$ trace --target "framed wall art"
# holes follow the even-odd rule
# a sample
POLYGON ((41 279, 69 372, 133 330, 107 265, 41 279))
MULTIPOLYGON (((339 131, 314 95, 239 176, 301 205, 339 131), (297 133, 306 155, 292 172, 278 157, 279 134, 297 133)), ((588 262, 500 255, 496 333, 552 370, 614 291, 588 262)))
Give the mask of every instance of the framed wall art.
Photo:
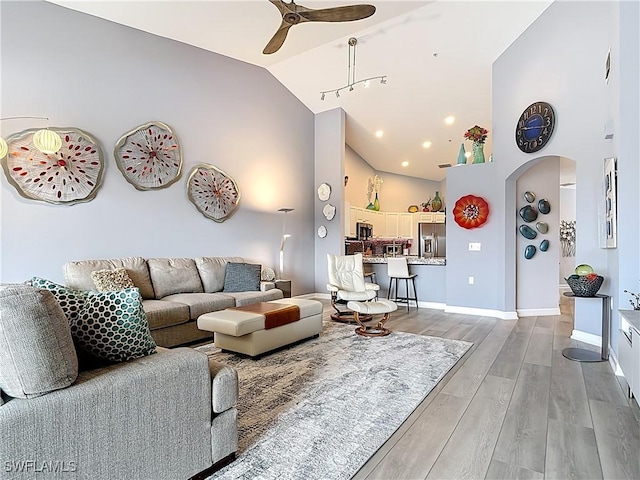
POLYGON ((601 246, 604 248, 617 248, 617 173, 616 158, 606 158, 604 161, 604 177, 603 181, 604 201, 604 210, 601 239, 601 246))

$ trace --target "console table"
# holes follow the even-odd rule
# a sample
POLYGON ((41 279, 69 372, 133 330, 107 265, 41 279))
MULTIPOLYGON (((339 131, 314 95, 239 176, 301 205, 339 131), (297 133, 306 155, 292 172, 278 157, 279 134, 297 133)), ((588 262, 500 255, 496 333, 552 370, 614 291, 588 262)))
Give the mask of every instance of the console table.
POLYGON ((607 361, 609 357, 609 335, 611 319, 611 299, 610 295, 598 294, 592 297, 587 297, 577 296, 570 292, 566 292, 562 294, 567 297, 591 299, 597 298, 602 300, 602 322, 601 349, 600 353, 580 348, 565 348, 562 352, 563 356, 571 360, 582 362, 596 362, 607 361))

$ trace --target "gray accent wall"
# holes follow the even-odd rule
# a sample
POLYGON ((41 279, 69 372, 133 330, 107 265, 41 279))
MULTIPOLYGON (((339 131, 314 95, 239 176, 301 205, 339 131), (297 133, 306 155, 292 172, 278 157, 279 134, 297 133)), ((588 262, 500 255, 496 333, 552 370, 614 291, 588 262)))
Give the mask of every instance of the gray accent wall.
MULTIPOLYGON (((315 291, 315 266, 310 254, 315 242, 314 215, 314 115, 265 69, 41 1, 17 2, 1 1, 1 35, 1 116, 36 115, 50 116, 50 126, 76 126, 94 135, 103 146, 106 168, 102 186, 93 201, 72 206, 59 206, 23 199, 1 173, 1 281, 18 283, 36 275, 62 282, 62 264, 72 260, 134 256, 152 257, 237 256, 277 269, 283 216, 276 211, 284 206, 296 209, 287 216, 287 229, 292 235, 286 246, 286 263, 294 295, 315 291), (159 191, 138 191, 124 179, 113 160, 113 149, 120 136, 138 125, 155 120, 171 125, 181 143, 184 161, 182 178, 174 185, 159 191), (216 223, 200 214, 186 197, 186 181, 191 169, 198 163, 214 164, 236 179, 242 194, 239 210, 225 223, 216 223)), ((3 137, 27 128, 45 126, 40 121, 1 122, 3 137)))

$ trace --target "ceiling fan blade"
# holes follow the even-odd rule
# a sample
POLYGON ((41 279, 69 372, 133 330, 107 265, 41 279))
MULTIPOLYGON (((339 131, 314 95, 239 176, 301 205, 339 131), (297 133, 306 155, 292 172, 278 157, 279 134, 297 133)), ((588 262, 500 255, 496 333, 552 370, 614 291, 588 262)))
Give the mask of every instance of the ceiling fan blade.
POLYGON ((361 5, 355 5, 314 10, 310 9, 305 11, 298 11, 299 15, 309 21, 334 22, 342 22, 359 20, 369 17, 374 14, 376 10, 375 6, 363 4, 361 5))
POLYGON ((276 52, 280 49, 284 42, 287 36, 289 28, 293 25, 283 21, 281 25, 274 35, 263 50, 263 54, 272 54, 276 52))

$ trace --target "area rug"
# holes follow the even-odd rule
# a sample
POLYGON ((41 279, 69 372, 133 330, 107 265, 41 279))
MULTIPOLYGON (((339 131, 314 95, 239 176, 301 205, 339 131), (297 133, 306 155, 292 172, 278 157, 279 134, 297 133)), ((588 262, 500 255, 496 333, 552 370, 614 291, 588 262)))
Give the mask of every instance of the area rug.
POLYGON ((210 479, 350 479, 385 442, 472 345, 467 342, 396 332, 386 337, 369 338, 356 335, 352 326, 326 322, 321 336, 256 360, 222 352, 211 344, 196 348, 237 369, 239 376, 239 454, 234 462, 214 474, 210 479))

